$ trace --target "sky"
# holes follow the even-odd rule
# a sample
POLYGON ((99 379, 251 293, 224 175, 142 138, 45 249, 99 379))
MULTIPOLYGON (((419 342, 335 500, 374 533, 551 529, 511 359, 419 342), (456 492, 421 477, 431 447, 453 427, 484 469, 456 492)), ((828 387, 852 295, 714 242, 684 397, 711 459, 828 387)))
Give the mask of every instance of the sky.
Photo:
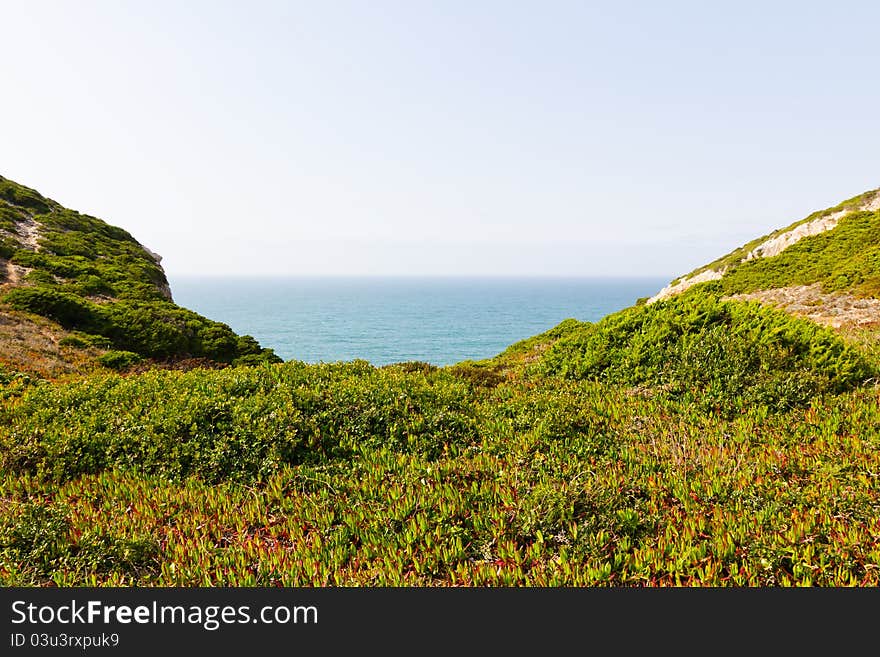
POLYGON ((880 4, 872 1, 724 2, 403 1, 169 2, 0 0, 5 30, 0 43, 0 173, 69 207, 123 227, 161 256, 170 280, 192 275, 631 276, 675 277, 772 230, 880 185, 880 4))

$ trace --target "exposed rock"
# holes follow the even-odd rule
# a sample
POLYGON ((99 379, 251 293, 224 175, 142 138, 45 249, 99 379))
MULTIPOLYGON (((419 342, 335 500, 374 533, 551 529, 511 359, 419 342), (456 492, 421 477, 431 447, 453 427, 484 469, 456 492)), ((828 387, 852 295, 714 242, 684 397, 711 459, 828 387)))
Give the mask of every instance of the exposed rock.
POLYGON ((840 293, 825 293, 819 283, 805 286, 796 286, 732 295, 727 299, 753 300, 780 308, 792 314, 808 318, 818 323, 835 328, 880 326, 880 299, 866 299, 840 293))
POLYGON ((23 216, 17 222, 16 226, 17 240, 24 248, 35 251, 39 251, 39 238, 41 225, 32 216, 23 216))
POLYGON ((679 294, 696 284, 708 281, 720 279, 726 271, 726 267, 720 270, 706 270, 695 275, 681 280, 674 285, 669 285, 665 287, 654 296, 647 300, 648 304, 679 294))
MULTIPOLYGON (((164 297, 170 301, 173 301, 172 292, 169 284, 167 282, 156 285, 159 289, 159 290, 164 297)), ((162 269, 161 264, 162 256, 141 244, 141 248, 151 257, 159 268, 162 269)))
POLYGON ((805 237, 819 234, 832 229, 837 226, 840 219, 852 212, 852 210, 842 210, 826 216, 801 224, 793 229, 764 242, 749 252, 745 257, 746 261, 761 257, 771 257, 777 255, 790 246, 796 243, 805 237))
POLYGON ((160 264, 162 260, 162 256, 148 248, 142 245, 141 246, 147 254, 151 256, 157 265, 161 265, 160 264))

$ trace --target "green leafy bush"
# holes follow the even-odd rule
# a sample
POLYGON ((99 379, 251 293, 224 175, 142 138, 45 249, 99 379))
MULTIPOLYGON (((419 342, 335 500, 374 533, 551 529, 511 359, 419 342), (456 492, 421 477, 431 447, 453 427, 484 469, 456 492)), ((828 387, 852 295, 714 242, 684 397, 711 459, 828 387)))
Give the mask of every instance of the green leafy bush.
POLYGON ((46 212, 50 209, 46 199, 45 199, 36 191, 0 177, 0 198, 12 204, 26 208, 33 212, 46 212))
POLYGON ((10 259, 18 249, 17 243, 8 238, 0 236, 0 258, 6 259, 10 259))
POLYGON ((164 300, 147 302, 125 301, 102 304, 92 302, 70 293, 43 286, 14 288, 2 299, 16 309, 31 312, 54 320, 66 328, 103 336, 119 350, 134 352, 145 357, 163 358, 188 356, 209 358, 222 362, 231 362, 237 358, 253 355, 252 362, 280 361, 271 350, 263 349, 251 336, 237 336, 227 325, 207 319, 191 311, 164 300))
POLYGON ((59 344, 63 346, 69 346, 82 349, 91 347, 104 348, 108 348, 112 346, 112 342, 104 336, 91 334, 78 331, 74 331, 59 340, 59 344))
POLYGON ((215 371, 197 370, 186 372, 153 371, 129 378, 111 376, 62 385, 41 387, 25 394, 5 418, 6 430, 0 440, 3 467, 61 480, 118 467, 179 477, 198 475, 213 481, 264 476, 283 463, 322 461, 351 454, 367 446, 380 446, 435 458, 447 450, 475 439, 474 409, 469 388, 446 373, 409 374, 374 368, 363 362, 315 367, 295 363, 215 371))
POLYGON ((639 306, 608 316, 596 325, 586 325, 558 341, 544 356, 545 372, 575 379, 589 379, 615 384, 653 386, 677 396, 687 396, 707 408, 716 408, 732 413, 755 403, 778 409, 805 404, 816 394, 841 391, 857 386, 877 373, 859 352, 830 330, 758 304, 721 300, 704 286, 677 297, 647 306, 639 306))
MULTIPOLYGON (((768 234, 754 239, 720 258, 689 273, 687 278, 708 270, 721 271, 726 268, 730 270, 744 266, 748 272, 758 263, 765 263, 769 259, 761 258, 745 261, 748 254, 768 240, 777 237, 794 229, 803 224, 843 211, 849 211, 854 213, 840 222, 830 235, 824 234, 803 238, 801 242, 806 241, 808 251, 818 244, 831 246, 831 251, 837 251, 844 261, 854 253, 851 248, 854 244, 851 238, 854 232, 861 232, 859 226, 854 226, 849 221, 859 213, 853 211, 874 199, 874 192, 867 192, 846 200, 834 207, 814 212, 808 216, 785 227, 775 230, 768 234), (817 243, 813 237, 822 237, 817 243)), ((801 261, 795 269, 801 274, 813 269, 815 274, 815 263, 810 260, 800 259, 804 252, 799 249, 793 259, 801 261)), ((788 267, 784 266, 769 276, 773 277, 782 274, 784 281, 787 277, 785 271, 788 267)), ((831 259, 819 266, 820 270, 829 266, 834 267, 835 262, 831 259)), ((880 214, 875 212, 871 219, 876 229, 880 214)), ((865 246, 876 245, 877 237, 868 235, 870 242, 865 246)), ((686 277, 679 277, 670 283, 674 285, 686 277)), ((760 273, 757 278, 763 278, 767 273, 760 273)), ((774 287, 780 287, 793 283, 784 283, 774 287)), ((861 213, 862 219, 870 213, 861 213)), ((792 261, 791 253, 786 260, 792 261)), ((749 278, 753 275, 749 273, 745 278, 749 278)), ((822 245, 819 250, 825 250, 822 245)), ((788 247, 783 253, 793 247, 788 247)), ((741 279, 740 283, 746 282, 741 279)))
POLYGON ((725 294, 729 294, 799 285, 821 284, 824 290, 846 292, 866 296, 876 296, 880 279, 880 211, 854 213, 840 220, 833 230, 803 238, 777 255, 769 258, 758 258, 733 265, 720 281, 721 289, 725 294))
POLYGON ((87 330, 101 329, 101 322, 94 305, 73 295, 45 287, 18 287, 7 293, 3 300, 15 309, 34 313, 56 321, 66 328, 81 328, 87 330))
POLYGON ((128 351, 122 351, 112 350, 103 354, 98 358, 98 362, 102 365, 111 369, 120 370, 124 370, 142 361, 142 357, 136 353, 128 351))
POLYGON ((476 388, 493 388, 501 384, 507 379, 498 367, 478 365, 476 363, 464 362, 449 367, 448 371, 455 376, 468 382, 476 388))

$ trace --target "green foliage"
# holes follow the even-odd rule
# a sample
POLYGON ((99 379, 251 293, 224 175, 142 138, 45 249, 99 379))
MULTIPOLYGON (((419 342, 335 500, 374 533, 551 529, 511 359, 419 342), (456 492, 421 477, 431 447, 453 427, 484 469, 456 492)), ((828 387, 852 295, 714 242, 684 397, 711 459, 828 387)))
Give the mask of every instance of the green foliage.
POLYGON ((0 549, 6 559, 25 564, 37 574, 45 576, 55 562, 61 559, 67 552, 70 527, 65 514, 56 509, 38 504, 28 504, 23 506, 16 515, 0 527, 0 549))
POLYGON ((251 336, 237 336, 227 325, 209 320, 191 311, 164 300, 156 300, 147 302, 123 301, 112 303, 95 303, 70 292, 40 285, 40 286, 14 288, 2 299, 15 309, 27 311, 55 320, 64 327, 102 336, 118 349, 135 352, 145 357, 164 358, 179 356, 207 357, 222 362, 259 362, 280 360, 270 350, 262 349, 251 336))
POLYGON ((29 440, 61 455, 61 482, 51 475, 56 454, 44 456, 43 478, 8 462, 0 469, 0 581, 10 584, 181 586, 879 586, 880 538, 876 528, 880 504, 880 413, 874 388, 813 400, 809 406, 772 415, 756 406, 730 418, 705 413, 687 401, 639 394, 601 384, 556 378, 501 384, 480 400, 444 373, 404 373, 355 364, 326 366, 287 365, 156 377, 156 373, 91 381, 89 390, 57 385, 8 406, 1 417, 8 448, 29 440), (463 404, 473 428, 472 438, 437 452, 390 441, 378 417, 414 418, 417 413, 398 406, 437 388, 429 414, 437 418, 463 404), (217 470, 207 465, 239 438, 242 458, 267 455, 260 440, 297 441, 308 424, 322 429, 294 460, 267 465, 261 476, 238 482, 243 466, 217 470), (79 475, 73 444, 86 454, 89 440, 103 444, 104 464, 92 474, 79 475), (172 476, 185 453, 194 454, 189 476, 172 476), (138 392, 146 396, 141 406, 129 409, 138 392), (156 409, 167 402, 174 408, 164 415, 156 409), (203 436, 216 426, 213 444, 203 436), (77 440, 61 436, 71 426, 77 440))
POLYGON ((572 318, 564 320, 556 326, 544 332, 513 344, 509 347, 496 358, 499 360, 505 360, 533 352, 537 348, 545 347, 547 344, 555 341, 582 327, 582 323, 572 318))
MULTIPOLYGON (((470 389, 447 374, 409 375, 358 363, 312 367, 296 364, 240 368, 218 371, 195 370, 187 372, 152 371, 136 377, 95 378, 62 386, 42 386, 24 394, 5 419, 7 431, 0 441, 3 467, 61 480, 118 467, 179 478, 194 474, 213 480, 259 478, 283 463, 322 461, 342 457, 368 446, 381 446, 404 452, 415 452, 432 459, 475 438, 470 389)), ((113 360, 129 358, 110 351, 113 360)))
MULTIPOLYGON (((123 367, 137 355, 168 358, 206 353, 240 367, 97 376, 61 383, 35 380, 0 366, 0 585, 115 586, 880 586, 880 407, 869 377, 877 376, 877 334, 866 330, 844 340, 826 329, 753 304, 720 301, 725 281, 698 286, 679 298, 625 310, 592 325, 571 320, 511 347, 499 357, 440 369, 417 361, 376 368, 362 361, 329 365, 267 364, 278 358, 252 339, 176 306, 160 295, 153 265, 127 233, 62 208, 27 189, 0 185, 0 198, 43 207, 43 251, 18 250, 12 259, 37 270, 6 302, 24 310, 57 317, 76 329, 61 342, 71 347, 115 346, 105 358, 123 367)), ((822 284, 863 291, 879 284, 871 269, 870 226, 858 215, 838 226, 854 233, 833 257, 814 242, 806 252, 822 284)), ((749 268, 735 278, 745 286, 788 279, 792 270, 749 268)))
MULTIPOLYGON (((867 192, 849 199, 831 208, 814 212, 808 216, 785 227, 776 230, 766 235, 756 238, 727 254, 704 266, 700 267, 685 276, 690 277, 708 270, 722 271, 725 267, 738 267, 750 252, 768 240, 790 231, 801 225, 841 211, 853 210, 861 206, 873 196, 874 192, 867 192)), ((684 277, 680 277, 672 281, 673 286, 684 277)))
POLYGON ((15 233, 17 226, 19 218, 20 220, 21 213, 14 210, 1 202, 0 203, 0 229, 15 233))
POLYGON ((204 356, 221 361, 229 362, 238 355, 238 337, 227 325, 208 320, 193 312, 168 302, 156 301, 152 302, 120 302, 95 306, 96 313, 100 318, 99 328, 96 332, 109 338, 118 349, 133 351, 148 357, 166 358, 174 355, 204 356))
POLYGON ((59 345, 73 347, 83 349, 91 347, 104 348, 110 348, 112 344, 109 339, 103 336, 86 333, 78 331, 74 331, 59 340, 59 345))
POLYGON ((26 373, 10 369, 0 364, 0 402, 20 396, 28 387, 36 383, 40 380, 26 373))
POLYGON ((476 388, 493 388, 505 381, 506 377, 497 366, 490 366, 469 362, 464 362, 449 367, 448 371, 455 376, 468 382, 476 388))
POLYGON ((546 373, 631 386, 653 386, 679 397, 687 397, 706 409, 717 409, 728 413, 739 412, 755 403, 779 410, 807 403, 815 394, 840 392, 858 385, 876 374, 876 369, 832 331, 755 303, 722 301, 703 286, 683 295, 647 306, 639 306, 611 315, 595 325, 586 325, 559 340, 544 356, 546 373))
POLYGON ((36 191, 15 183, 4 178, 0 177, 0 198, 8 203, 25 208, 32 212, 36 212, 40 213, 49 211, 49 202, 36 191))
POLYGON ((720 281, 722 291, 727 294, 818 283, 827 291, 847 292, 862 296, 877 296, 880 289, 880 212, 856 212, 842 219, 833 230, 803 238, 774 257, 754 259, 732 267, 720 281))
POLYGON ((75 538, 65 509, 36 503, 25 503, 15 508, 11 514, 0 516, 0 560, 6 567, 0 578, 0 584, 7 586, 25 586, 45 583, 60 571, 74 572, 79 577, 110 573, 142 574, 155 566, 159 552, 158 542, 149 537, 124 538, 107 534, 101 529, 89 528, 75 538))
POLYGON ((73 295, 45 287, 18 287, 7 293, 3 300, 15 309, 34 313, 56 321, 66 328, 82 328, 88 330, 94 330, 100 326, 99 316, 94 305, 73 295))
POLYGON ((116 370, 125 370, 138 363, 142 362, 143 358, 139 354, 128 351, 124 351, 110 350, 98 357, 98 362, 105 367, 116 370))
POLYGON ((0 236, 0 258, 7 259, 11 258, 17 250, 17 243, 8 238, 0 236))
POLYGON ((235 367, 246 366, 253 366, 265 364, 276 364, 284 361, 275 354, 273 350, 269 349, 261 349, 259 352, 247 354, 234 358, 231 364, 235 367))
POLYGON ((437 370, 437 367, 429 363, 421 361, 404 361, 406 362, 393 363, 382 367, 398 370, 402 372, 411 373, 417 372, 419 373, 428 374, 437 370))
POLYGON ((118 350, 135 352, 143 357, 161 359, 201 357, 227 363, 279 362, 279 358, 270 350, 264 349, 250 336, 237 336, 227 325, 212 321, 176 305, 165 296, 166 277, 152 256, 127 231, 107 224, 99 219, 64 208, 13 182, 0 178, 0 197, 12 205, 1 205, 3 226, 13 230, 17 223, 33 217, 40 225, 40 248, 36 252, 9 241, 0 241, 0 257, 9 257, 14 264, 31 269, 26 278, 27 285, 11 290, 3 300, 14 308, 34 313, 58 322, 65 328, 102 336, 118 350))

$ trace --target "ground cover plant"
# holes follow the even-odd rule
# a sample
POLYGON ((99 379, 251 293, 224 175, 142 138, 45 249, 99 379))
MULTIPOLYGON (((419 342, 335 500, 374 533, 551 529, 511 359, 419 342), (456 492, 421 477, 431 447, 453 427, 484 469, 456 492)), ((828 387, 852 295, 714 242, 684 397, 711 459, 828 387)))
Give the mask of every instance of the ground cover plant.
POLYGON ((313 366, 296 363, 93 378, 62 385, 36 382, 10 396, 1 413, 0 578, 5 584, 238 585, 860 585, 880 585, 880 410, 877 387, 866 385, 819 393, 795 406, 756 402, 733 414, 711 410, 661 388, 573 379, 526 366, 490 385, 453 369, 410 364, 381 368, 355 363, 313 366))
MULTIPOLYGON (((753 302, 727 299, 731 293, 816 282, 828 289, 876 297, 879 213, 853 211, 830 232, 805 238, 777 256, 740 263, 750 244, 723 259, 727 276, 656 304, 637 303, 594 324, 568 320, 493 357, 440 368, 420 361, 376 367, 362 361, 315 365, 282 362, 252 339, 174 304, 159 262, 125 231, 65 208, 27 188, 0 178, 0 515, 0 586, 123 586, 879 586, 880 577, 880 333, 869 325, 834 331, 753 302)), ((865 194, 826 212, 864 205, 865 194)))

